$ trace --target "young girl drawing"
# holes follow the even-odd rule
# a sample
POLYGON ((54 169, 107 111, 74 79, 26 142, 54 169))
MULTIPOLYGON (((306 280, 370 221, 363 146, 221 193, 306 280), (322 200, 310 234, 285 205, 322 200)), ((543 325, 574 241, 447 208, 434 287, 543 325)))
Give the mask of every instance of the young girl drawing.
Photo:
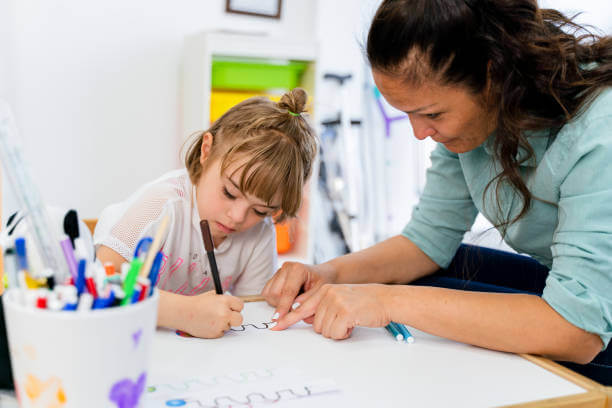
POLYGON ((297 88, 282 96, 277 104, 264 97, 251 98, 231 108, 206 131, 197 135, 188 146, 185 157, 185 169, 172 171, 145 185, 123 202, 109 206, 103 212, 96 227, 94 238, 98 258, 103 262, 111 262, 118 268, 131 257, 140 238, 154 235, 163 217, 168 216, 170 221, 162 248, 164 259, 157 282, 160 293, 158 325, 182 330, 194 336, 209 338, 218 337, 231 327, 242 324, 242 300, 231 295, 216 295, 199 225, 201 219, 208 219, 215 247, 215 254, 223 288, 237 295, 258 294, 276 269, 276 243, 272 216, 278 221, 295 216, 301 204, 303 186, 310 174, 317 148, 316 137, 303 114, 307 96, 304 90, 297 88))

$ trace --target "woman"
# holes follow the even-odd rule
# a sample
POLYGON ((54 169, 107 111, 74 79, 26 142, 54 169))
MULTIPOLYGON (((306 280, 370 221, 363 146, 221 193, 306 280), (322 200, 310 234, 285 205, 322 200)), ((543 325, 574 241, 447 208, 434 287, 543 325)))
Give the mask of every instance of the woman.
POLYGON ((510 352, 538 354, 574 364, 570 366, 604 383, 612 383, 612 353, 605 351, 612 335, 612 95, 612 37, 579 36, 580 28, 557 11, 540 9, 533 0, 386 0, 378 9, 368 35, 367 51, 375 83, 390 104, 408 114, 416 137, 437 141, 423 194, 402 234, 364 250, 315 266, 286 262, 262 291, 268 302, 276 307, 277 331, 303 319, 312 323, 315 331, 335 340, 348 337, 355 326, 381 327, 394 320, 433 334, 482 347, 510 352), (479 210, 499 229, 506 243, 525 256, 460 245, 464 232, 469 230, 479 210), (294 301, 302 305, 288 313, 294 301))

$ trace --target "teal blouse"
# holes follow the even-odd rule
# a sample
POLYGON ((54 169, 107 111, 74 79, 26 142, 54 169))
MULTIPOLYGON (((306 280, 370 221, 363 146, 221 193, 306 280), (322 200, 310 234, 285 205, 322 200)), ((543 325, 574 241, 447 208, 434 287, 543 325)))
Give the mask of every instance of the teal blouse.
MULTIPOLYGON (((522 176, 535 199, 526 215, 507 228, 505 242, 519 253, 528 254, 550 269, 542 297, 547 303, 572 324, 601 337, 605 348, 612 337, 612 88, 607 88, 598 95, 579 116, 561 128, 556 136, 549 131, 529 133, 527 137, 536 157, 521 166, 522 176)), ((511 219, 519 213, 522 207, 521 197, 508 185, 502 182, 499 189, 500 212, 495 197, 496 184, 492 185, 484 195, 486 185, 499 173, 501 166, 493 160, 492 151, 493 134, 480 146, 466 153, 454 154, 439 144, 431 155, 432 165, 427 174, 425 189, 403 233, 441 267, 447 267, 461 243, 464 233, 470 229, 479 211, 495 225, 501 221, 511 219)))

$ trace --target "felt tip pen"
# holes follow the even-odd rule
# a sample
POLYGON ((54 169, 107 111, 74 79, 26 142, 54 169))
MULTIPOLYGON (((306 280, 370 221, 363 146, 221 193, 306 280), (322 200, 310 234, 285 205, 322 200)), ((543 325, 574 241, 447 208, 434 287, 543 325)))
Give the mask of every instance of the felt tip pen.
POLYGON ((75 281, 75 288, 76 286, 78 296, 80 296, 84 291, 86 284, 86 275, 85 277, 86 272, 87 262, 84 258, 79 261, 78 268, 78 272, 75 281))
POLYGON ((214 253, 214 245, 210 229, 207 220, 201 220, 200 223, 201 232, 204 243, 205 249, 208 257, 216 293, 219 294, 223 294, 223 290, 218 271, 214 253))
POLYGON ((78 302, 77 311, 83 312, 86 311, 91 310, 93 303, 94 299, 92 295, 88 293, 83 293, 79 298, 78 302))
POLYGON ((66 237, 68 238, 63 239, 60 244, 62 248, 71 276, 76 280, 78 271, 78 268, 70 238, 66 237))
POLYGON ((128 305, 132 301, 132 297, 134 292, 136 281, 141 268, 143 266, 143 262, 140 258, 136 258, 131 261, 130 268, 125 278, 123 286, 123 290, 125 293, 125 297, 121 301, 121 305, 128 305))
POLYGON ((21 271, 28 272, 28 266, 26 250, 25 239, 23 238, 16 238, 15 241, 15 250, 17 254, 18 265, 18 269, 21 271))
POLYGON ((392 322, 392 324, 396 324, 395 325, 399 331, 403 336, 404 340, 409 343, 413 343, 414 342, 414 338, 407 328, 406 327, 406 326, 400 323, 396 323, 392 322))
POLYGON ((391 323, 384 327, 397 341, 402 341, 404 338, 392 321, 391 323))
POLYGON ((151 296, 156 285, 159 274, 159 270, 160 270, 163 259, 163 254, 160 250, 155 257, 148 277, 150 284, 150 290, 148 295, 151 296))

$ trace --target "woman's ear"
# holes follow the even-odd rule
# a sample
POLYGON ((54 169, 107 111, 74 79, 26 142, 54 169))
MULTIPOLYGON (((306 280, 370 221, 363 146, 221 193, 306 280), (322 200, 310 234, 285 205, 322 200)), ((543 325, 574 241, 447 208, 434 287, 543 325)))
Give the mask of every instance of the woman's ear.
POLYGON ((200 163, 203 167, 205 161, 210 155, 213 143, 213 135, 209 132, 207 132, 202 135, 201 151, 200 158, 200 163))

